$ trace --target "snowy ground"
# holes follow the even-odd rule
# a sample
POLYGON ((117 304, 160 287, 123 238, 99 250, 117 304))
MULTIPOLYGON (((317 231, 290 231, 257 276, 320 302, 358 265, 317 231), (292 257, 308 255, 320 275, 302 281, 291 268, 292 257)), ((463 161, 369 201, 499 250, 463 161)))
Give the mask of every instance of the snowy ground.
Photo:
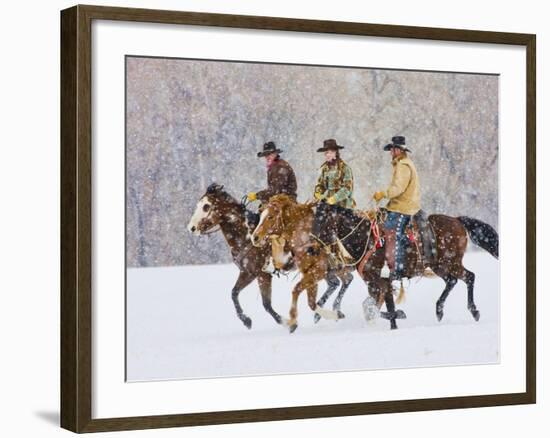
MULTIPOLYGON (((437 322, 434 305, 445 285, 439 278, 414 279, 407 287, 406 301, 397 307, 407 312, 408 319, 398 321, 399 330, 390 331, 388 321, 378 320, 374 323, 366 323, 361 304, 366 296, 366 285, 356 276, 343 301, 342 310, 347 317, 337 322, 322 319, 318 324, 313 324, 313 314, 307 305, 305 292, 299 301, 298 329, 291 335, 285 327, 276 324, 263 308, 259 291, 255 282, 241 292, 241 304, 246 314, 253 319, 252 329, 248 330, 236 316, 231 298, 231 289, 239 271, 233 265, 193 266, 162 268, 128 268, 127 299, 127 381, 138 381, 226 376, 271 374, 489 363, 499 362, 499 301, 498 262, 485 252, 470 252, 465 255, 465 266, 476 273, 476 304, 481 313, 480 322, 475 322, 466 307, 466 285, 460 281, 448 297, 442 322, 437 322)), ((289 279, 274 279, 273 308, 288 318, 293 273, 289 279)), ((320 286, 320 294, 325 288, 324 281, 320 286)), ((325 306, 330 309, 332 299, 325 306)))

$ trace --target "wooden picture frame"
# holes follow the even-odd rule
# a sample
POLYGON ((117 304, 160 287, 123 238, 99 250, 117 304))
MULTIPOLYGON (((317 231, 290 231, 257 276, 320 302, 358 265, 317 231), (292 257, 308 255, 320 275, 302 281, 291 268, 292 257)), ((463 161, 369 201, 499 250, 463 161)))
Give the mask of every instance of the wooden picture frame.
POLYGON ((536 35, 526 34, 326 21, 283 18, 88 6, 76 6, 61 12, 61 426, 76 433, 264 421, 373 414, 535 403, 536 399, 536 118, 536 74, 536 35), (527 158, 526 261, 526 391, 521 393, 357 403, 232 411, 92 419, 92 183, 92 158, 91 154, 92 110, 91 72, 92 68, 92 20, 105 20, 286 31, 461 42, 469 42, 524 46, 526 50, 526 154, 527 158))

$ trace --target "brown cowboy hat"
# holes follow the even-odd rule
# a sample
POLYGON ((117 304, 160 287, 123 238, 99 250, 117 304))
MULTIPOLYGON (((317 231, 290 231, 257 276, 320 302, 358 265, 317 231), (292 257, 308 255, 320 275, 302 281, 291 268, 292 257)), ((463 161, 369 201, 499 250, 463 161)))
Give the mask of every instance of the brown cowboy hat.
POLYGON ((335 150, 344 149, 344 147, 340 145, 337 144, 336 140, 332 139, 328 139, 323 141, 323 147, 318 149, 317 152, 324 152, 330 150, 335 150))
POLYGON ((392 142, 384 146, 384 151, 388 151, 392 148, 396 147, 407 152, 412 152, 411 150, 406 147, 405 146, 406 142, 404 136, 393 136, 391 140, 392 142))
POLYGON ((273 153, 280 153, 283 151, 276 147, 275 143, 271 141, 269 141, 263 145, 263 150, 257 153, 258 158, 259 157, 264 157, 273 153))

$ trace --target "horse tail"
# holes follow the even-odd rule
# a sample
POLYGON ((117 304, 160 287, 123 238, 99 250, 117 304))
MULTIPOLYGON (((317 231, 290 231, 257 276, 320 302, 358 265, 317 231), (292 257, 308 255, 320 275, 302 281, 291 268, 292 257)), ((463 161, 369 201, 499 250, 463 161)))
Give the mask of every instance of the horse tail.
POLYGON ((490 225, 479 220, 465 216, 461 216, 457 218, 463 225, 467 231, 472 242, 488 252, 497 259, 499 258, 499 237, 497 231, 490 225))

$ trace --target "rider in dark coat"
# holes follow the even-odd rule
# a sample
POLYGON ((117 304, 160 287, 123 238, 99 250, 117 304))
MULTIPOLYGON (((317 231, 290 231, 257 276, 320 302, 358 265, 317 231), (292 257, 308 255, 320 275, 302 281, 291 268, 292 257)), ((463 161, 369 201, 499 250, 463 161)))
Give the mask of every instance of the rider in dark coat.
POLYGON ((295 174, 291 166, 284 160, 280 156, 281 150, 277 148, 273 142, 267 142, 264 146, 262 151, 257 154, 258 157, 265 157, 267 166, 267 189, 254 193, 253 191, 247 195, 250 202, 257 199, 266 204, 271 197, 280 194, 286 194, 295 200, 297 197, 297 184, 295 174))
MULTIPOLYGON (((260 200, 263 204, 269 202, 270 198, 279 194, 286 194, 296 202, 297 196, 297 183, 294 171, 288 163, 280 157, 281 150, 277 148, 274 142, 270 141, 263 145, 263 150, 257 153, 258 158, 265 157, 267 168, 267 188, 258 192, 249 192, 246 198, 250 201, 260 200)), ((285 242, 283 239, 271 238, 273 256, 284 253, 285 242)), ((276 271, 282 269, 285 263, 285 260, 278 260, 277 257, 273 257, 274 266, 276 271)))

